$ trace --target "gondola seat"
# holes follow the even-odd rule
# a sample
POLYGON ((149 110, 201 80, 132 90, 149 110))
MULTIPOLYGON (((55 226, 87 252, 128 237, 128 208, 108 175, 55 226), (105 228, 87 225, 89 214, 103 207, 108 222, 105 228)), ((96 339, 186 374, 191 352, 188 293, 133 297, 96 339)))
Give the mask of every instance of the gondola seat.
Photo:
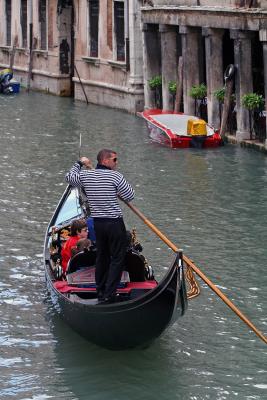
MULTIPOLYGON (((67 274, 67 280, 68 284, 72 285, 76 285, 80 287, 87 287, 96 288, 95 277, 95 267, 91 266, 92 267, 84 267, 74 272, 70 273, 67 274)), ((118 285, 118 288, 122 288, 126 286, 126 283, 130 281, 129 274, 127 271, 123 271, 122 274, 120 282, 118 285)))
POLYGON ((130 280, 132 282, 142 282, 146 280, 145 269, 145 260, 144 256, 137 252, 138 251, 131 250, 126 253, 125 262, 125 270, 129 272, 130 280))
MULTIPOLYGON (((67 282, 68 281, 55 281, 53 284, 54 288, 58 290, 59 292, 64 293, 95 292, 96 294, 96 289, 93 287, 86 287, 76 286, 67 282)), ((121 294, 125 293, 129 293, 133 290, 149 290, 153 289, 158 285, 156 281, 154 280, 150 280, 152 281, 138 282, 128 282, 124 288, 119 288, 117 289, 117 293, 121 294)))
POLYGON ((96 251, 94 250, 89 250, 89 252, 86 248, 85 250, 78 253, 74 255, 71 259, 68 264, 67 271, 67 275, 72 273, 76 271, 81 268, 94 266, 96 261, 96 251))

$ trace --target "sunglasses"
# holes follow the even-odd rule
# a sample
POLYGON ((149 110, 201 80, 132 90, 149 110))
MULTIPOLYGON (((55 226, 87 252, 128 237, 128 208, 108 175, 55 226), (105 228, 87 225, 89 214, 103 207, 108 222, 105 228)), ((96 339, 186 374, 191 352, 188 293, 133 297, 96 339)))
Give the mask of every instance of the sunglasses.
POLYGON ((115 158, 109 158, 113 161, 116 162, 117 161, 117 157, 113 157, 115 158))

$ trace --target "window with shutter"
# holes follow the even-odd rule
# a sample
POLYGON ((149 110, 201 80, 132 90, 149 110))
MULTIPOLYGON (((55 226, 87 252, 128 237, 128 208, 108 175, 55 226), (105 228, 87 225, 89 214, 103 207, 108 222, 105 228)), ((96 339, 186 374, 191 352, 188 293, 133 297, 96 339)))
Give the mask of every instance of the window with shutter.
POLYGON ((122 1, 115 1, 114 4, 114 33, 116 44, 116 57, 117 61, 125 61, 125 39, 124 18, 124 2, 122 1))
POLYGON ((47 0, 39 0, 39 13, 40 33, 40 47, 42 50, 46 50, 47 48, 47 0))
POLYGON ((89 55, 92 57, 98 57, 98 39, 99 19, 99 0, 89 0, 89 55))
POLYGON ((21 23, 22 41, 22 47, 25 48, 27 47, 27 0, 21 0, 21 10, 20 19, 21 23))
POLYGON ((11 0, 6 0, 5 3, 6 21, 6 44, 7 46, 11 46, 11 13, 12 9, 11 4, 11 0))

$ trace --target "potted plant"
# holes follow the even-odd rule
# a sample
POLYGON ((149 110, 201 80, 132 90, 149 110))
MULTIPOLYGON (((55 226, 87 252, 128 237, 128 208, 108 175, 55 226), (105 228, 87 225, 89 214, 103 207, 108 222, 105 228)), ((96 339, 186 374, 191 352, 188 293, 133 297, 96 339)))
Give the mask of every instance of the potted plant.
POLYGON ((250 139, 254 138, 253 137, 253 132, 256 133, 257 126, 256 128, 255 124, 255 120, 259 121, 259 114, 263 111, 264 105, 264 99, 262 95, 258 95, 257 93, 250 93, 243 95, 241 99, 242 104, 249 112, 249 117, 250 135, 250 139))
POLYGON ((175 95, 176 93, 177 88, 177 84, 176 81, 170 81, 168 85, 168 87, 170 94, 175 95))
POLYGON ((177 85, 176 81, 169 81, 168 86, 169 92, 172 98, 173 108, 173 110, 175 105, 175 101, 176 95, 177 85))
POLYGON ((190 90, 189 94, 192 98, 201 100, 205 98, 207 94, 207 88, 205 84, 203 83, 199 84, 201 85, 193 85, 191 89, 190 90))
POLYGON ((158 76, 155 76, 148 80, 149 87, 153 90, 162 86, 162 77, 160 75, 156 75, 158 76))
POLYGON ((155 101, 157 109, 162 107, 162 77, 159 75, 157 75, 148 80, 148 84, 151 90, 153 90, 155 93, 155 101))
POLYGON ((220 104, 223 104, 224 100, 225 93, 225 89, 224 87, 219 89, 215 91, 214 92, 214 97, 218 100, 220 104))
POLYGON ((205 84, 203 83, 199 84, 201 85, 193 85, 191 89, 190 90, 189 94, 195 101, 195 115, 197 115, 202 118, 203 118, 203 114, 206 114, 206 104, 205 100, 207 95, 207 88, 205 84), (202 109, 205 107, 205 110, 202 109))

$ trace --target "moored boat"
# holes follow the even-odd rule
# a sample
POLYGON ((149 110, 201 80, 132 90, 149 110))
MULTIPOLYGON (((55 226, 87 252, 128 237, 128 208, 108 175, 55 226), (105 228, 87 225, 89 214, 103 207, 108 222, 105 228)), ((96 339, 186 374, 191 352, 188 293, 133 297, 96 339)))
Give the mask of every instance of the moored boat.
POLYGON ((149 132, 149 136, 155 141, 166 146, 173 148, 187 148, 191 147, 198 148, 214 148, 223 144, 223 141, 219 133, 212 127, 199 118, 181 113, 171 112, 167 112, 157 109, 148 109, 139 114, 146 120, 149 132))
POLYGON ((9 68, 7 68, 0 71, 0 93, 7 94, 19 93, 20 89, 20 83, 16 81, 13 77, 13 73, 11 69, 9 68))
POLYGON ((61 276, 57 255, 51 250, 56 242, 57 251, 66 237, 72 220, 79 218, 88 218, 86 206, 84 206, 81 194, 78 189, 69 187, 65 191, 47 228, 44 246, 44 261, 46 282, 51 300, 56 310, 61 316, 74 330, 93 343, 111 349, 122 349, 147 346, 165 331, 167 327, 185 313, 187 306, 187 297, 183 265, 183 257, 181 252, 177 253, 168 271, 161 281, 157 282, 154 278, 152 269, 140 251, 130 248, 127 253, 125 261, 125 270, 122 275, 121 282, 117 289, 116 302, 109 304, 98 303, 94 275, 94 267, 95 255, 93 251, 78 253, 70 260, 66 276, 61 276))

